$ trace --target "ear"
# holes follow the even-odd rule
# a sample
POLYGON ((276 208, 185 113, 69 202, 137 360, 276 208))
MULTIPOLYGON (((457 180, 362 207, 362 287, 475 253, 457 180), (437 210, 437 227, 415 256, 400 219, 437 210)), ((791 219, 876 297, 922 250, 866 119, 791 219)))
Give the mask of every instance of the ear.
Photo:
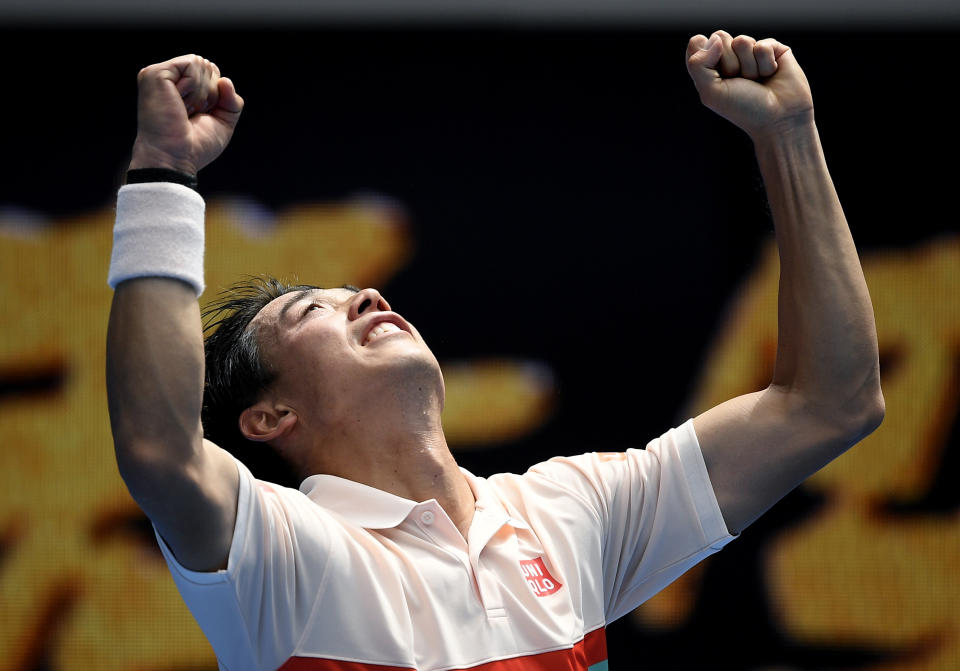
POLYGON ((240 432, 249 440, 260 442, 267 442, 284 436, 290 433, 298 422, 298 416, 294 410, 286 406, 277 406, 267 400, 261 400, 244 410, 239 417, 240 432))

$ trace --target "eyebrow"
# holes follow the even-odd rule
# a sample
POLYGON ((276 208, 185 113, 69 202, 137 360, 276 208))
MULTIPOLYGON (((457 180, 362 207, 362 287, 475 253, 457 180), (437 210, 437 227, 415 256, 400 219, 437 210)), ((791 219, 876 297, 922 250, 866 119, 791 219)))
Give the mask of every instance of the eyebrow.
POLYGON ((304 299, 309 294, 317 290, 313 288, 307 288, 309 289, 304 289, 297 292, 289 299, 285 303, 280 313, 280 320, 281 322, 285 320, 287 312, 297 303, 304 299))

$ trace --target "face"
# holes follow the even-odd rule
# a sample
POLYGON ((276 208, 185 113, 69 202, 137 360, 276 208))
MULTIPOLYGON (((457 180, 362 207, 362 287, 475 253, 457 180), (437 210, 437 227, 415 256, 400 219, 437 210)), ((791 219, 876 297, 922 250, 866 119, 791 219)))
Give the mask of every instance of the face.
POLYGON ((338 288, 291 292, 272 301, 253 320, 262 354, 270 368, 278 373, 273 389, 280 399, 305 417, 311 416, 319 425, 347 421, 358 415, 357 408, 377 407, 404 394, 437 393, 442 408, 443 385, 439 364, 416 329, 392 309, 375 289, 353 290, 338 288))

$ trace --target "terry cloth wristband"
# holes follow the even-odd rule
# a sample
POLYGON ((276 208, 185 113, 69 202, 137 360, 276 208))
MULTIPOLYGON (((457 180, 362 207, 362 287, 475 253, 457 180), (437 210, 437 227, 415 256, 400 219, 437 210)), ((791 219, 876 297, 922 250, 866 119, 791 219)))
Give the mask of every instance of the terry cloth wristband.
POLYGON ((119 188, 113 247, 107 283, 114 289, 121 281, 139 277, 168 277, 178 279, 192 286, 198 297, 204 290, 203 260, 204 250, 204 200, 197 192, 186 186, 166 181, 130 184, 119 188))

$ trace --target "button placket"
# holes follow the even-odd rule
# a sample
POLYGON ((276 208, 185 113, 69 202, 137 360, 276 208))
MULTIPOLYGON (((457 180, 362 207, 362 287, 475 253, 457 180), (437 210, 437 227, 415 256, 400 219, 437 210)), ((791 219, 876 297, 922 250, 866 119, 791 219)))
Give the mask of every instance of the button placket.
POLYGON ((481 599, 488 617, 492 619, 505 617, 506 613, 503 607, 503 602, 500 585, 495 574, 484 567, 481 558, 484 549, 500 528, 507 523, 507 519, 501 511, 485 510, 477 509, 470 531, 469 558, 481 599))

